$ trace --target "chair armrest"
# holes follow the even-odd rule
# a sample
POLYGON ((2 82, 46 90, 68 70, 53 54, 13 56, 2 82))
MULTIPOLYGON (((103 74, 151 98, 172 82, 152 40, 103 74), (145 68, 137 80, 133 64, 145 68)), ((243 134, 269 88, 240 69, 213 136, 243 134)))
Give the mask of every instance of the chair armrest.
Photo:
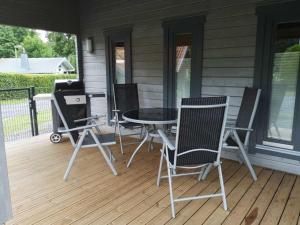
POLYGON ((97 115, 93 116, 85 118, 74 120, 75 123, 85 121, 96 119, 103 117, 105 117, 105 115, 97 115))
POLYGON ((80 130, 92 128, 99 126, 101 125, 99 124, 90 124, 92 125, 88 125, 74 128, 66 129, 65 128, 64 132, 70 132, 80 130))
POLYGON ((253 131, 253 129, 246 128, 234 127, 224 127, 227 129, 232 130, 236 130, 249 131, 253 131))
POLYGON ((174 146, 163 131, 159 129, 158 132, 164 142, 170 150, 175 150, 175 147, 174 146))
POLYGON ((112 110, 112 112, 119 112, 121 111, 117 109, 113 109, 115 110, 112 110))

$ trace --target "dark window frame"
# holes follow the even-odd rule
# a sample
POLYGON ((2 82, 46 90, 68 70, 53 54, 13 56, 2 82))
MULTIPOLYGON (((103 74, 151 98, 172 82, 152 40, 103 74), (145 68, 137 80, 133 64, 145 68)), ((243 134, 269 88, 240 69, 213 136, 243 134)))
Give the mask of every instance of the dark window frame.
POLYGON ((164 32, 164 56, 163 91, 163 103, 164 107, 170 107, 168 108, 176 107, 176 77, 174 69, 176 64, 176 57, 175 34, 178 33, 190 32, 193 34, 192 41, 192 55, 191 72, 191 76, 190 97, 197 97, 201 96, 202 82, 203 54, 204 26, 205 20, 205 16, 201 15, 202 16, 196 16, 184 17, 168 19, 163 21, 162 25, 164 32))
POLYGON ((125 42, 125 83, 132 83, 132 26, 127 26, 125 27, 112 28, 104 30, 105 44, 106 68, 106 76, 107 98, 108 122, 112 118, 113 100, 113 91, 112 87, 114 80, 115 68, 114 61, 115 63, 114 52, 114 48, 118 42, 125 42))
MULTIPOLYGON (((281 3, 270 5, 259 6, 257 9, 258 23, 257 27, 256 50, 254 76, 254 86, 262 89, 262 93, 255 126, 256 129, 255 143, 260 144, 264 141, 274 141, 274 139, 267 137, 267 132, 270 106, 271 96, 272 74, 273 64, 273 47, 275 39, 276 24, 281 23, 295 22, 300 21, 300 2, 294 1, 286 3, 281 3)), ((295 106, 293 132, 292 142, 276 140, 275 142, 285 144, 293 144, 295 149, 300 149, 300 128, 298 128, 294 125, 300 123, 300 104, 296 102, 295 106)), ((300 99, 300 78, 299 76, 297 86, 296 99, 300 99)))

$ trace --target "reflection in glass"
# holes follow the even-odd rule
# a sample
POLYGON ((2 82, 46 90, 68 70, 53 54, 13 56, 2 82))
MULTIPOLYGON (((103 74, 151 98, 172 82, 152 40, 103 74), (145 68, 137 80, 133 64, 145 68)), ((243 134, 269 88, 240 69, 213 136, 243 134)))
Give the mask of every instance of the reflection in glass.
POLYGON ((300 23, 289 23, 287 24, 281 24, 277 25, 277 38, 275 42, 273 60, 273 68, 272 87, 270 109, 268 133, 268 137, 284 141, 292 141, 292 136, 296 95, 297 83, 299 73, 300 51, 300 23))
POLYGON ((115 83, 118 84, 124 84, 125 82, 125 48, 124 43, 117 43, 115 49, 115 83))
POLYGON ((177 106, 179 106, 182 97, 183 98, 190 97, 190 91, 191 69, 191 54, 192 38, 192 34, 190 33, 184 33, 182 34, 177 34, 176 37, 176 98, 177 106))

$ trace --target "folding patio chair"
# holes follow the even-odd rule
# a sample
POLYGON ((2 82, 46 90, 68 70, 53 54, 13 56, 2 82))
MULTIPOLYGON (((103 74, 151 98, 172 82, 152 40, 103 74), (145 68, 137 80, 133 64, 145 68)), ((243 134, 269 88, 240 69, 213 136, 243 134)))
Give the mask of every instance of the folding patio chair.
POLYGON ((124 146, 137 143, 138 142, 128 142, 124 145, 122 137, 125 136, 140 135, 140 138, 141 137, 144 127, 143 125, 136 123, 128 122, 122 119, 122 114, 127 111, 132 110, 139 109, 139 104, 138 91, 137 84, 132 83, 134 84, 114 84, 113 86, 114 98, 114 118, 110 121, 114 123, 116 133, 118 129, 118 132, 121 151, 122 155, 124 152, 124 146), (133 132, 124 134, 124 133, 125 128, 126 129, 132 130, 141 129, 141 131, 139 132, 133 132))
POLYGON ((64 180, 67 180, 68 177, 75 160, 78 153, 81 148, 97 147, 112 171, 114 175, 117 175, 117 172, 112 163, 114 157, 112 153, 108 147, 110 145, 116 144, 115 139, 115 134, 102 134, 100 130, 100 125, 96 123, 93 117, 86 118, 75 120, 73 119, 76 114, 80 114, 83 107, 78 107, 86 104, 86 96, 84 92, 76 90, 69 89, 67 90, 56 90, 53 95, 54 104, 62 121, 65 128, 64 132, 68 133, 74 150, 70 160, 66 171, 64 176, 64 180), (81 124, 86 120, 86 125, 75 126, 77 122, 81 124))
POLYGON ((194 200, 213 197, 222 197, 224 210, 227 210, 227 206, 220 158, 228 108, 229 97, 208 97, 206 98, 192 98, 182 99, 182 103, 178 110, 178 117, 176 138, 175 143, 170 140, 162 130, 158 131, 163 141, 163 147, 161 150, 161 157, 158 174, 157 185, 159 186, 161 178, 168 178, 172 216, 175 217, 175 202, 194 200), (203 168, 210 164, 212 164, 217 167, 218 171, 221 190, 219 193, 214 193, 206 195, 175 198, 173 194, 172 179, 173 177, 189 175, 197 175, 200 177, 203 172, 203 168), (164 158, 166 160, 168 176, 161 176, 162 166, 164 158), (200 169, 200 171, 184 173, 179 173, 178 169, 200 169))
POLYGON ((249 144, 250 135, 253 130, 252 126, 257 109, 261 92, 261 90, 256 88, 250 88, 246 87, 243 96, 239 112, 235 126, 226 127, 226 130, 224 138, 224 143, 223 147, 226 148, 239 150, 241 157, 245 162, 254 180, 258 180, 255 172, 248 157, 247 152, 249 144))

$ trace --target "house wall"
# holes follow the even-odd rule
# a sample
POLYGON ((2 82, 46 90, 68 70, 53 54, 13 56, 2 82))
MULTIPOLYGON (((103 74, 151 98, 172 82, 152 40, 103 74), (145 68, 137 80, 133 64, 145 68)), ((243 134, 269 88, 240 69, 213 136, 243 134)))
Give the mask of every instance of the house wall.
POLYGON ((72 33, 78 33, 79 23, 79 18, 77 0, 73 1, 69 0, 0 0, 0 24, 5 24, 9 25, 22 26, 32 28, 48 30, 61 32, 72 33))
MULTIPOLYGON (((83 67, 86 87, 89 92, 106 91, 105 43, 103 30, 115 27, 132 25, 132 55, 133 81, 139 84, 139 95, 141 107, 158 107, 163 106, 163 34, 162 21, 174 17, 182 17, 192 15, 206 15, 206 20, 204 27, 204 38, 202 96, 227 95, 231 96, 229 113, 232 118, 236 118, 241 102, 241 98, 245 86, 253 86, 256 42, 257 24, 256 8, 260 5, 291 1, 289 0, 167 0, 98 0, 88 1, 80 0, 80 34, 82 38, 83 54, 83 67), (84 40, 88 37, 94 37, 95 53, 87 53, 84 40)), ((250 156, 254 164, 299 174, 300 165, 295 156, 280 156, 272 149, 266 154, 251 154, 250 156)), ((92 113, 107 114, 107 104, 105 98, 92 101, 92 113)), ((228 151, 223 153, 229 158, 235 159, 237 153, 228 151)))
MULTIPOLYGON (((90 2, 82 1, 81 10, 81 34, 83 42, 83 63, 87 91, 106 91, 105 43, 104 42, 103 29, 125 25, 133 25, 132 42, 133 81, 139 84, 140 103, 142 107, 158 107, 163 105, 163 37, 162 20, 168 18, 195 14, 206 15, 204 35, 203 86, 202 95, 231 95, 230 108, 230 115, 235 117, 238 113, 244 86, 253 86, 254 68, 254 62, 257 18, 255 14, 256 5, 259 1, 253 0, 167 0, 163 1, 157 0, 148 1, 144 0, 134 0, 130 1, 122 0, 95 0, 90 2), (92 36, 95 41, 95 51, 92 55, 86 51, 84 43, 85 38, 92 36)), ((102 113, 106 113, 106 99, 95 102, 93 110, 102 113)))

